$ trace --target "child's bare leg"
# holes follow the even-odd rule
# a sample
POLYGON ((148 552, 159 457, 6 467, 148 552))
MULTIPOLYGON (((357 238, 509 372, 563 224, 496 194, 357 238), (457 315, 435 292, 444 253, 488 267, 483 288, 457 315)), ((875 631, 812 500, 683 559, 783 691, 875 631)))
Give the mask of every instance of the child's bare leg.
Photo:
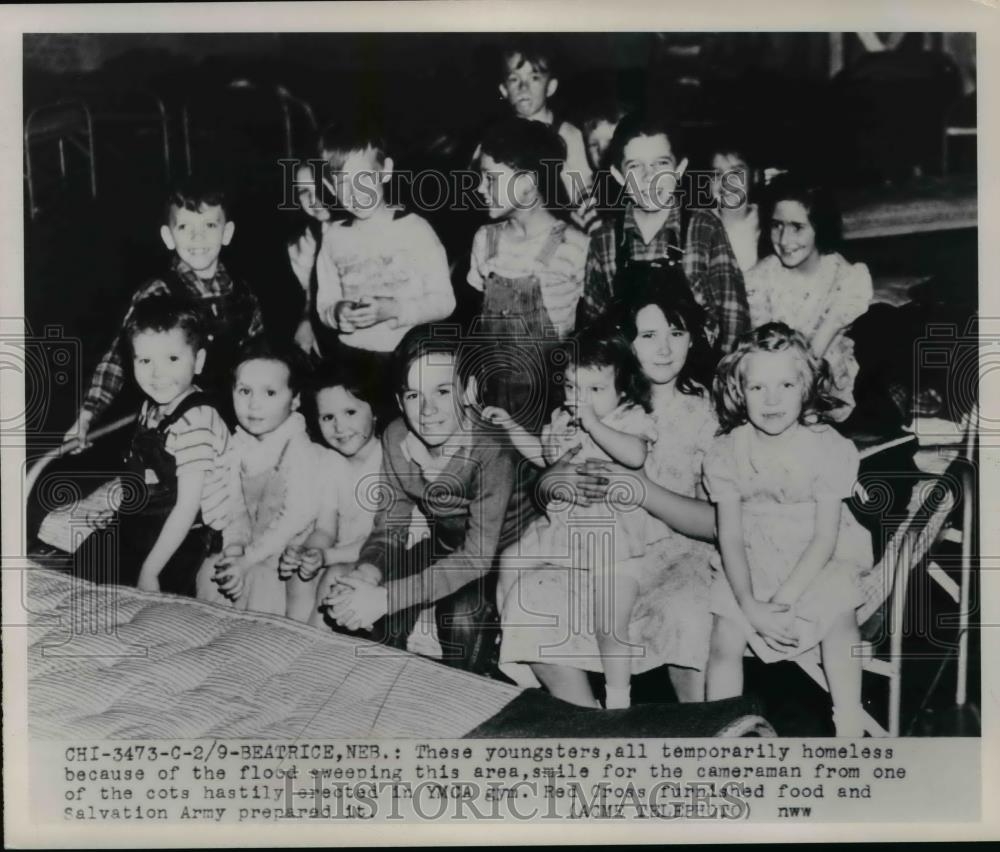
POLYGON ((311 626, 329 628, 325 615, 325 611, 321 609, 322 600, 328 595, 330 588, 335 582, 338 577, 344 576, 352 571, 355 566, 351 563, 338 563, 327 567, 318 575, 318 579, 313 588, 314 597, 311 603, 311 611, 307 621, 311 626))
POLYGON ((741 625, 730 619, 717 615, 714 618, 706 680, 706 696, 709 701, 739 696, 743 690, 743 658, 747 644, 745 633, 741 625))
POLYGON ((308 622, 316 606, 316 591, 318 584, 318 576, 307 581, 302 579, 299 575, 294 574, 286 582, 286 616, 291 619, 302 622, 308 622))
POLYGON ((586 672, 580 669, 562 665, 535 662, 530 664, 532 671, 550 694, 559 699, 577 705, 587 707, 599 707, 593 693, 586 672))
POLYGON ((865 730, 865 719, 861 701, 862 668, 861 659, 853 654, 853 650, 860 642, 860 635, 854 612, 849 610, 838 615, 821 644, 822 660, 833 703, 834 722, 837 736, 848 737, 863 737, 865 730))
POLYGON ((668 675, 679 702, 687 703, 705 702, 706 676, 704 671, 672 665, 668 665, 668 675))
POLYGON ((596 578, 594 595, 596 638, 601 654, 606 683, 606 707, 611 710, 630 706, 629 688, 631 678, 633 645, 628 641, 628 627, 632 611, 638 592, 638 584, 633 578, 616 574, 610 577, 596 578))

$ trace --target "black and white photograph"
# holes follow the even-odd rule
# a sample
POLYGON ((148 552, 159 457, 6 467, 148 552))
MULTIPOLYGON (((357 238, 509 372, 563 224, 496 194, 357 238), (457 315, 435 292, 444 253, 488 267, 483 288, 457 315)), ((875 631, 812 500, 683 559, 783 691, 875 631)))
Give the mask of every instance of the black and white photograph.
POLYGON ((20 276, 3 283, 4 642, 24 690, 4 689, 27 767, 22 816, 60 846, 128 836, 166 845, 193 819, 253 844, 333 825, 365 844, 364 824, 571 822, 573 830, 627 817, 714 830, 732 823, 939 823, 983 829, 990 711, 987 579, 990 362, 996 337, 982 293, 995 251, 984 228, 985 111, 988 9, 904 20, 876 2, 831 28, 832 11, 707 26, 628 3, 604 30, 566 4, 510 5, 494 24, 484 4, 426 4, 376 4, 342 4, 303 4, 285 24, 276 8, 223 3, 202 24, 156 6, 150 24, 106 6, 74 9, 81 25, 7 21, 17 100, 3 109, 15 149, 4 227, 20 276))

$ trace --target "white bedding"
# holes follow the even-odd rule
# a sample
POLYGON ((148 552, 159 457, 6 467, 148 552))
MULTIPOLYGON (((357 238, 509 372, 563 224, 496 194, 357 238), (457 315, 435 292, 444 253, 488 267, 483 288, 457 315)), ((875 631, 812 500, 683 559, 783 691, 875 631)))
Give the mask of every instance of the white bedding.
POLYGON ((344 737, 458 738, 498 712, 521 691, 516 688, 456 670, 425 659, 274 617, 238 612, 197 601, 120 587, 98 586, 40 567, 27 572, 26 609, 31 614, 28 655, 29 728, 32 736, 47 739, 84 739, 251 737, 298 740, 344 737))

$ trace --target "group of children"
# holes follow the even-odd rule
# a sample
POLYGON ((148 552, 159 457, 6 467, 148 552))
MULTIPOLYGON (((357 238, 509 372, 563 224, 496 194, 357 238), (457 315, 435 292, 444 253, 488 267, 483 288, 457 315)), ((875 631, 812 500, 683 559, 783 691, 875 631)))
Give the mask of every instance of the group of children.
POLYGON ((871 300, 871 278, 836 253, 838 219, 827 192, 788 174, 773 179, 758 205, 745 152, 721 144, 712 154, 711 204, 693 211, 678 203, 688 162, 675 127, 655 113, 604 114, 580 130, 554 116, 549 100, 558 86, 549 57, 533 46, 507 50, 500 91, 514 114, 485 133, 478 148, 479 192, 488 218, 470 246, 467 285, 482 296, 472 322, 451 322, 456 300, 446 251, 425 218, 386 201, 393 157, 377 127, 345 122, 322 136, 323 176, 303 168, 296 184, 312 224, 288 246, 290 265, 308 297, 294 340, 269 340, 253 293, 226 272, 219 255, 235 234, 222 195, 203 189, 181 189, 169 196, 161 237, 173 256, 170 272, 136 291, 121 333, 102 361, 70 437, 82 439, 124 384, 127 364, 145 397, 128 461, 150 490, 145 508, 120 522, 121 582, 344 630, 403 648, 421 612, 433 604, 444 662, 487 674, 500 672, 574 703, 599 707, 586 671, 604 672, 606 708, 628 707, 631 674, 665 664, 681 701, 739 695, 746 646, 768 661, 821 649, 832 692, 837 733, 861 735, 860 665, 850 649, 858 640, 859 577, 871 567, 871 545, 843 502, 851 493, 859 462, 853 444, 828 425, 850 414, 856 365, 846 331, 871 300))

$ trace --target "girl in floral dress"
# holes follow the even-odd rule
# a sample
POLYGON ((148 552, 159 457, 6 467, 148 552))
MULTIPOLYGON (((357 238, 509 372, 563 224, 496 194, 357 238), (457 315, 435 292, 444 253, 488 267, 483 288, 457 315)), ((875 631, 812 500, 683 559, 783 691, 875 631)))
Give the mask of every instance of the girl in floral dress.
POLYGON ((854 343, 845 333, 853 322, 866 312, 873 295, 872 279, 865 264, 850 264, 835 249, 840 235, 840 219, 832 199, 823 188, 812 186, 786 173, 775 178, 769 187, 764 232, 768 234, 774 251, 746 273, 747 296, 753 328, 769 322, 782 322, 803 334, 814 353, 829 363, 836 405, 830 415, 837 422, 846 419, 855 407, 853 391, 858 365, 854 355, 854 343))

